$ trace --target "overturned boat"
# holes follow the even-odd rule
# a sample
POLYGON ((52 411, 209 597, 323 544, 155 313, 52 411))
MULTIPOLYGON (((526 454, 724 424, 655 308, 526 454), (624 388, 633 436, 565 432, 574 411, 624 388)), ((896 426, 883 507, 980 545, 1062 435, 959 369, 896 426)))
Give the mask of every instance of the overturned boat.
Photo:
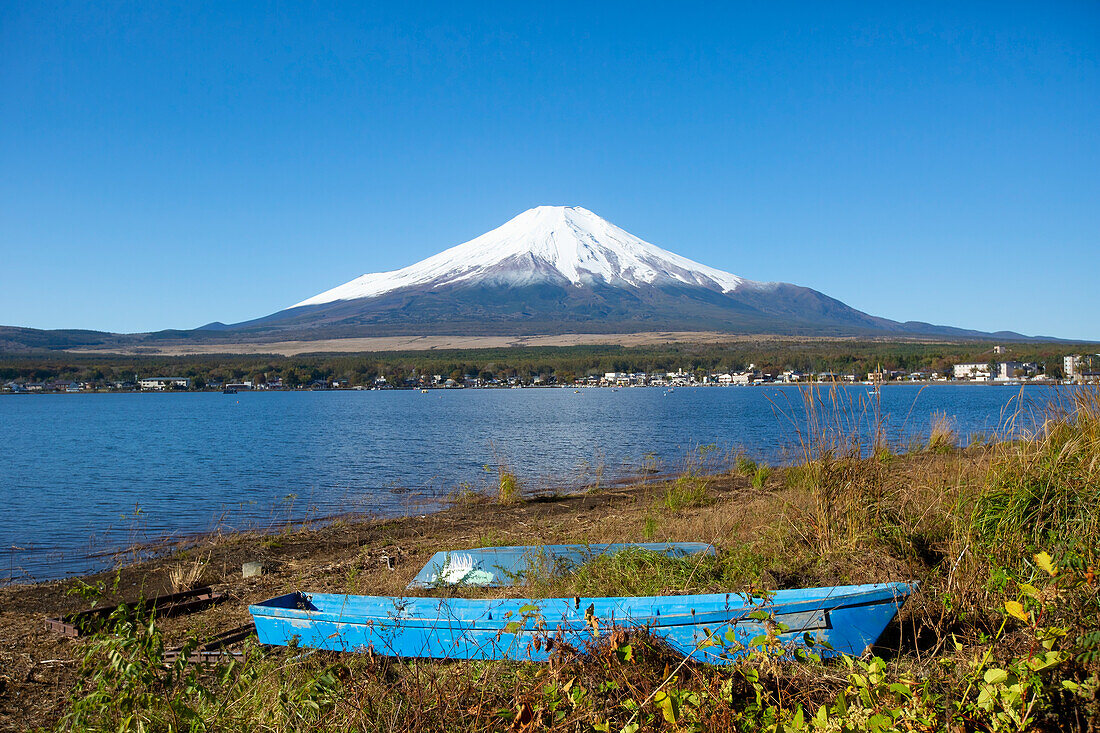
POLYGON ((624 552, 644 552, 674 558, 703 555, 716 556, 718 551, 712 544, 699 542, 651 542, 646 543, 574 544, 483 547, 459 551, 441 551, 436 553, 408 585, 408 589, 427 589, 451 586, 484 587, 502 587, 526 584, 531 573, 552 575, 565 574, 590 561, 624 552))

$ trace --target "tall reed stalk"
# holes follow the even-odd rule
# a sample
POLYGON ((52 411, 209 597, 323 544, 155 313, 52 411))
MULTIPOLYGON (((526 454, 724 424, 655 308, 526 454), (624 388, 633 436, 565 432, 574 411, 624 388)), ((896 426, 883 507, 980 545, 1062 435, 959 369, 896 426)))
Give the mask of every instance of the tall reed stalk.
POLYGON ((973 526, 975 537, 1006 559, 1034 549, 1074 553, 1093 565, 1100 559, 1100 387, 1075 387, 1061 394, 1045 407, 1040 419, 1032 418, 1038 427, 1015 439, 996 444, 988 485, 979 500, 974 513, 973 526))
POLYGON ((844 390, 834 386, 826 388, 811 385, 800 390, 801 410, 788 403, 785 410, 773 402, 779 413, 787 418, 797 439, 799 462, 790 472, 795 483, 809 492, 812 502, 809 514, 795 517, 799 532, 819 552, 824 554, 855 547, 863 536, 878 523, 884 482, 881 467, 877 462, 865 460, 868 456, 880 455, 888 451, 880 395, 876 390, 871 396, 862 391, 844 390))

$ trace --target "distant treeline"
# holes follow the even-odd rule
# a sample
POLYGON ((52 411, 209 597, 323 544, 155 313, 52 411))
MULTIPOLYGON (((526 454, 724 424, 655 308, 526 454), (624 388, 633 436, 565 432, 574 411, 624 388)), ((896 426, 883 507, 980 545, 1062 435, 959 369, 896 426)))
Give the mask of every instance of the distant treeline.
POLYGON ((197 389, 211 383, 250 380, 259 384, 281 380, 284 386, 291 387, 345 378, 350 386, 372 384, 377 377, 384 377, 393 385, 426 374, 459 380, 467 376, 506 378, 554 377, 560 383, 607 372, 660 372, 680 370, 698 373, 728 372, 747 369, 750 364, 763 371, 791 369, 806 373, 827 371, 839 374, 862 374, 875 369, 943 372, 956 363, 1001 361, 1036 362, 1045 365, 1048 376, 1062 377, 1062 357, 1068 354, 1097 352, 1099 346, 1061 343, 1011 343, 1004 354, 995 354, 989 342, 955 343, 927 343, 864 341, 829 341, 815 342, 763 341, 725 344, 682 344, 638 347, 586 346, 359 353, 352 355, 311 355, 286 357, 269 355, 215 355, 178 357, 57 354, 25 356, 0 356, 0 384, 12 381, 41 382, 60 380, 101 383, 130 382, 139 377, 168 376, 189 377, 197 389))

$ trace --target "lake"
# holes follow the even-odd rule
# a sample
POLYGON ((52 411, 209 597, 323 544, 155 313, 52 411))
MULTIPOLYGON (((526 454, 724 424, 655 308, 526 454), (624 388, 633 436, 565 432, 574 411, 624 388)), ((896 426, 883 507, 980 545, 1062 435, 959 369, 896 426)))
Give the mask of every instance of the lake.
MULTIPOLYGON (((395 391, 28 395, 0 397, 0 490, 5 500, 0 510, 0 557, 0 580, 21 582, 61 577, 111 567, 112 552, 132 545, 216 530, 275 527, 287 522, 351 512, 390 516, 432 511, 448 493, 465 486, 486 488, 495 478, 496 466, 507 465, 529 490, 566 488, 638 474, 643 469, 676 470, 703 445, 710 464, 739 449, 757 459, 780 464, 797 450, 798 438, 791 424, 805 424, 801 395, 796 387, 763 386, 722 388, 534 389, 395 391)), ((927 432, 933 411, 952 416, 960 436, 993 432, 1019 404, 1044 403, 1056 394, 1052 388, 972 385, 888 386, 882 389, 879 410, 892 443, 901 445, 927 432)), ((855 413, 871 416, 875 397, 866 386, 841 388, 841 401, 855 413)))

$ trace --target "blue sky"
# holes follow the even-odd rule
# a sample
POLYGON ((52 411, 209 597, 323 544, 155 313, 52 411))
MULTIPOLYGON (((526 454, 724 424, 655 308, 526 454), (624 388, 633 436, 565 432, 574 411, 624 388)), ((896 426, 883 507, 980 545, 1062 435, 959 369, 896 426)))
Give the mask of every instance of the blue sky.
POLYGON ((982 329, 1100 340, 1097 298, 1100 249, 1100 3, 1078 3, 658 4, 479 4, 8 3, 0 11, 0 325, 138 331, 258 318, 366 272, 399 268, 492 228, 539 203, 582 205, 659 246, 749 278, 805 284, 875 315, 982 329))

